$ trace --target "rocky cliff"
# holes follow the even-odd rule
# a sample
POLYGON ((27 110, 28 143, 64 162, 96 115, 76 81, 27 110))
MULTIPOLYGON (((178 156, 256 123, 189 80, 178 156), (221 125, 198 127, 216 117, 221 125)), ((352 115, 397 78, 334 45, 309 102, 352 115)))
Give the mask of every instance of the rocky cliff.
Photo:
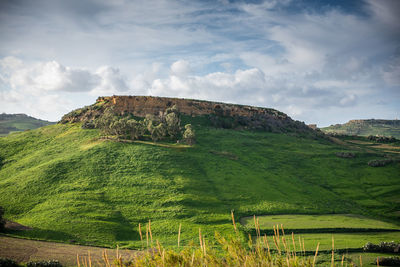
POLYGON ((144 117, 148 114, 158 115, 169 107, 176 105, 180 113, 194 117, 197 116, 210 116, 211 119, 215 120, 219 118, 233 118, 238 125, 246 127, 281 132, 291 131, 295 129, 305 131, 310 131, 311 129, 301 122, 295 121, 285 114, 279 111, 273 109, 243 105, 231 104, 216 102, 186 99, 148 96, 112 96, 108 97, 99 97, 93 105, 68 113, 62 118, 61 123, 85 121, 89 121, 99 117, 106 108, 113 108, 114 112, 121 115, 132 114, 138 117, 144 117))

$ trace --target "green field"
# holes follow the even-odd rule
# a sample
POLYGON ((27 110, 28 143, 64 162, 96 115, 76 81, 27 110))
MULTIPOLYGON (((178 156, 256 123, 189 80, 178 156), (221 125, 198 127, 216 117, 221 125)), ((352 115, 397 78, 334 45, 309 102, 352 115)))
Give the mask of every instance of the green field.
POLYGON ((126 143, 102 140, 98 130, 82 130, 80 124, 53 125, 0 138, 0 206, 4 206, 6 218, 34 228, 30 231, 8 233, 22 237, 114 247, 118 244, 122 247, 138 248, 142 246, 138 231, 138 223, 145 224, 150 220, 154 238, 160 240, 165 246, 176 246, 179 223, 182 223, 182 244, 197 237, 199 228, 210 239, 216 230, 226 235, 232 233, 230 211, 234 210, 236 219, 254 214, 263 215, 284 214, 325 214, 329 213, 358 214, 398 224, 400 207, 400 164, 394 163, 384 167, 374 168, 367 165, 368 160, 382 158, 383 154, 358 151, 355 158, 347 159, 337 157, 334 153, 350 149, 325 139, 291 134, 246 131, 212 128, 202 117, 188 119, 195 127, 197 135, 197 144, 192 147, 162 143, 140 142, 126 143))
MULTIPOLYGON (((348 214, 305 215, 293 214, 288 215, 277 215, 261 216, 257 217, 261 233, 274 228, 283 226, 286 235, 291 247, 292 241, 291 233, 302 230, 302 232, 295 234, 295 242, 297 250, 301 251, 298 240, 300 238, 308 251, 314 251, 319 243, 319 250, 328 250, 332 248, 332 236, 334 240, 335 249, 339 249, 343 250, 360 248, 364 245, 369 242, 377 244, 383 241, 393 241, 400 242, 400 229, 399 225, 365 217, 348 214)), ((253 217, 245 217, 240 220, 244 227, 249 229, 253 229, 255 224, 253 217)), ((267 235, 270 242, 273 242, 272 235, 267 235)))
MULTIPOLYGON (((283 224, 285 229, 317 229, 321 228, 325 229, 334 228, 363 229, 361 228, 374 229, 400 229, 399 225, 365 217, 348 214, 337 214, 315 215, 300 215, 293 214, 289 215, 280 215, 256 216, 261 229, 272 229, 274 226, 283 224)), ((253 217, 241 218, 241 222, 245 227, 254 228, 254 221, 253 217)))
MULTIPOLYGON (((378 244, 383 241, 387 242, 390 241, 400 242, 400 232, 369 232, 365 233, 364 232, 360 233, 315 233, 299 234, 295 234, 295 240, 296 250, 301 251, 299 247, 298 239, 304 240, 304 244, 306 251, 315 251, 319 242, 319 249, 320 251, 332 249, 332 238, 333 236, 335 249, 345 250, 348 249, 359 249, 363 247, 366 243, 370 242, 376 244, 378 244)), ((286 231, 289 246, 293 247, 292 244, 292 239, 290 234, 290 231, 286 231)), ((272 237, 268 236, 266 237, 269 238, 269 242, 272 243, 273 241, 272 237)))
MULTIPOLYGON (((376 253, 368 253, 364 252, 360 253, 353 253, 335 254, 335 262, 336 266, 342 266, 341 262, 344 255, 343 262, 343 266, 360 266, 369 267, 376 266, 375 261, 377 257, 391 257, 396 256, 399 254, 376 253), (360 260, 361 257, 361 262, 360 260)), ((320 254, 316 262, 316 266, 331 266, 331 256, 330 252, 325 254, 320 254)))

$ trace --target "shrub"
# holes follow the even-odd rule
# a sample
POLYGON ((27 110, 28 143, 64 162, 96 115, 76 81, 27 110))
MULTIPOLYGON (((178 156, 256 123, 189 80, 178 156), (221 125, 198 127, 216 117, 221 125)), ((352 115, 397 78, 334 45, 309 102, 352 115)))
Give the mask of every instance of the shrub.
POLYGON ((163 123, 161 123, 152 129, 151 133, 151 137, 153 141, 156 141, 161 140, 165 138, 167 134, 167 128, 165 124, 163 123))
POLYGON ((369 166, 374 167, 380 167, 385 166, 395 161, 391 159, 384 159, 378 160, 380 159, 376 159, 374 160, 370 160, 368 163, 369 166))
POLYGON ((190 145, 193 145, 195 142, 195 138, 196 138, 194 130, 191 124, 186 124, 185 127, 185 132, 183 134, 183 138, 186 143, 190 145))
POLYGON ((381 242, 380 244, 376 244, 370 243, 370 242, 363 246, 363 250, 366 252, 379 252, 396 253, 400 253, 400 243, 398 243, 391 241, 393 242, 381 242))
POLYGON ((180 120, 179 116, 175 113, 170 113, 165 116, 166 128, 169 136, 173 139, 177 139, 181 129, 180 124, 181 123, 180 120))
POLYGON ((375 141, 381 143, 393 143, 399 141, 399 140, 391 136, 390 137, 382 136, 375 136, 371 135, 367 137, 368 140, 375 141))
POLYGON ((336 156, 343 158, 353 158, 355 157, 355 153, 349 152, 338 152, 337 151, 336 156))
POLYGON ((378 257, 376 261, 375 260, 375 264, 382 266, 400 266, 400 258, 398 257, 378 257))
POLYGON ((62 266, 59 261, 55 260, 50 260, 46 261, 31 261, 26 264, 27 267, 62 267, 62 266))
POLYGON ((14 260, 6 258, 0 258, 0 267, 18 267, 21 265, 16 264, 18 263, 14 261, 14 260))
POLYGON ((0 232, 4 231, 5 227, 4 228, 5 224, 5 220, 3 218, 4 213, 4 209, 0 206, 0 232))
POLYGON ((84 129, 93 129, 95 128, 95 124, 91 121, 86 121, 82 124, 81 128, 84 129))
POLYGON ((117 117, 113 109, 108 108, 108 109, 105 110, 101 117, 96 120, 95 121, 95 127, 102 130, 105 134, 112 134, 113 132, 112 125, 117 119, 117 117))

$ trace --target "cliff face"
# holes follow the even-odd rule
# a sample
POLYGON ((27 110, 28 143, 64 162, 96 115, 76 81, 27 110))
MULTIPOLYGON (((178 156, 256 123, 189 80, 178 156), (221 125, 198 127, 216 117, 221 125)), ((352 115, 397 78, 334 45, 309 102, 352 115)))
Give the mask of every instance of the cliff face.
POLYGON ((234 119, 237 125, 250 128, 261 129, 278 132, 297 131, 310 131, 311 129, 301 122, 293 121, 290 117, 283 113, 273 109, 215 102, 207 101, 173 98, 145 96, 113 96, 109 97, 99 97, 94 105, 77 110, 65 115, 60 122, 62 123, 84 121, 89 121, 99 117, 106 108, 112 108, 119 115, 130 114, 139 117, 144 117, 148 114, 158 115, 169 107, 176 105, 180 113, 192 116, 210 115, 210 118, 216 120, 229 117, 234 119))
POLYGON ((267 115, 282 119, 289 118, 286 114, 273 109, 261 108, 249 106, 230 104, 206 101, 194 100, 175 98, 144 96, 112 96, 110 97, 99 97, 96 102, 99 103, 106 103, 111 106, 114 106, 115 111, 121 113, 128 112, 140 117, 143 117, 147 114, 152 114, 157 115, 161 112, 165 111, 166 108, 176 105, 179 111, 184 114, 194 116, 213 114, 225 116, 233 116, 252 117, 258 115, 267 115))

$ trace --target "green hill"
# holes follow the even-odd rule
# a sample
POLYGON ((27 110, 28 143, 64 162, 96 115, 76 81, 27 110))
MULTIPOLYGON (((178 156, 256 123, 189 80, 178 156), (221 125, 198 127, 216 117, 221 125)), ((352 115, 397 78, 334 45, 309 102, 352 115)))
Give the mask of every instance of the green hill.
MULTIPOLYGON (((166 141, 154 143, 146 140, 126 142, 104 139, 99 129, 82 129, 82 122, 59 124, 11 135, 0 139, 0 206, 5 207, 5 217, 34 229, 29 231, 9 233, 23 237, 106 246, 141 247, 138 224, 144 225, 151 219, 152 236, 168 246, 176 245, 178 226, 182 223, 182 239, 184 244, 198 235, 198 228, 210 238, 217 231, 224 233, 232 233, 230 213, 233 209, 236 217, 279 214, 357 214, 398 223, 400 207, 400 164, 393 163, 377 168, 368 166, 367 161, 384 157, 381 152, 359 147, 354 158, 339 158, 337 152, 354 151, 354 147, 341 145, 312 132, 292 131, 283 134, 240 127, 233 129, 215 128, 207 115, 192 116, 182 115, 182 123, 192 123, 196 132, 197 143, 191 146, 166 141)), ((247 229, 241 227, 242 234, 247 229)))
POLYGON ((398 139, 400 138, 400 120, 384 120, 370 119, 368 120, 351 120, 344 124, 339 124, 328 126, 330 127, 321 128, 322 131, 328 133, 334 133, 348 135, 353 135, 366 136, 373 135, 388 136, 386 137, 392 136, 398 139))
POLYGON ((34 118, 24 114, 9 114, 3 113, 1 114, 0 115, 0 136, 4 136, 10 133, 11 132, 15 132, 33 129, 39 128, 40 127, 50 125, 55 123, 51 122, 34 118))

